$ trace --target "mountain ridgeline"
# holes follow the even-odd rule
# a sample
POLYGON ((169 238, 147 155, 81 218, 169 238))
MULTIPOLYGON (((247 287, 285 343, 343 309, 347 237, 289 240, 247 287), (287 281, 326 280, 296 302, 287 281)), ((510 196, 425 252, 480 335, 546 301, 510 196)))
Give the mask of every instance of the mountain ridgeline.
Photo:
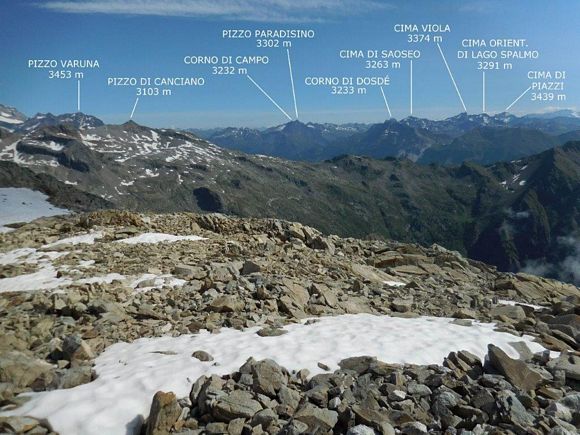
POLYGON ((318 161, 335 156, 326 152, 335 142, 346 139, 355 134, 366 131, 368 126, 361 124, 348 124, 344 125, 305 123, 297 121, 292 121, 283 125, 263 130, 244 128, 228 128, 216 131, 210 131, 208 135, 201 134, 208 140, 223 147, 251 154, 267 155, 294 160, 311 161, 318 161))
MULTIPOLYGON (((365 238, 386 238, 429 245, 436 243, 509 271, 525 270, 557 277, 570 282, 578 282, 580 194, 580 142, 569 142, 562 146, 554 136, 526 127, 477 127, 466 132, 455 131, 451 143, 459 149, 467 147, 464 137, 474 137, 473 153, 486 157, 480 149, 497 144, 498 131, 524 142, 531 155, 521 158, 510 154, 507 161, 483 165, 467 161, 454 165, 420 164, 409 159, 392 157, 376 158, 342 154, 320 162, 288 160, 221 148, 189 132, 144 127, 132 122, 119 125, 105 125, 99 122, 73 123, 67 114, 62 121, 25 130, 17 128, 0 130, 0 159, 11 163, 9 176, 0 177, 6 186, 19 170, 57 180, 67 188, 103 201, 103 207, 161 212, 192 211, 228 213, 245 217, 273 217, 302 222, 328 233, 365 238)), ((423 142, 399 140, 396 145, 406 152, 427 156, 436 149, 433 138, 451 135, 449 125, 434 133, 424 126, 388 120, 385 125, 391 135, 417 135, 423 142)), ((301 138, 324 137, 346 144, 344 131, 337 132, 327 126, 324 135, 315 127, 296 122, 267 134, 300 134, 301 138)), ((376 126, 368 128, 352 125, 356 138, 386 138, 376 126)), ((34 187, 34 177, 25 176, 29 187, 34 187)), ((93 119, 78 113, 74 119, 93 119)))
POLYGON ((252 154, 266 155, 293 160, 314 162, 326 160, 345 154, 366 156, 375 158, 402 157, 422 163, 460 164, 465 161, 487 164, 499 161, 516 159, 540 152, 571 140, 580 139, 580 119, 575 112, 561 111, 547 114, 518 117, 505 113, 491 116, 487 114, 473 115, 465 113, 439 121, 410 117, 398 121, 393 119, 373 125, 355 124, 340 125, 292 122, 264 130, 245 128, 233 128, 191 131, 220 146, 252 154))
POLYGON ((558 137, 549 135, 540 131, 523 127, 506 128, 488 127, 478 127, 452 140, 449 144, 433 146, 425 151, 417 161, 421 163, 460 164, 465 161, 470 161, 485 164, 489 164, 500 161, 509 161, 541 152, 547 149, 557 146, 561 142, 558 137))

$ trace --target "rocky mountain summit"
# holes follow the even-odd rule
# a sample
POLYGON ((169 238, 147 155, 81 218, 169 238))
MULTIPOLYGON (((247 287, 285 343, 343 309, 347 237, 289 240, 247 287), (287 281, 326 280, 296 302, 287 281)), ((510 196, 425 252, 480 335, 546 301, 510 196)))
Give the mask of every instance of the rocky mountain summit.
POLYGON ((15 108, 7 106, 0 104, 0 134, 4 129, 4 132, 10 132, 22 125, 26 121, 27 117, 15 108))
POLYGON ((531 275, 505 273, 437 245, 427 247, 396 242, 326 236, 311 227, 276 219, 244 219, 215 214, 140 214, 124 211, 100 211, 92 213, 40 219, 0 236, 0 428, 7 433, 81 433, 286 434, 554 433, 575 433, 580 422, 580 357, 578 353, 580 288, 531 275), (345 347, 335 346, 307 367, 307 341, 324 336, 330 324, 330 335, 345 347), (422 337, 409 344, 410 355, 397 354, 405 341, 389 349, 401 358, 382 360, 388 349, 374 349, 374 343, 416 332, 422 337), (373 334, 380 321, 392 321, 360 351, 347 351, 373 334), (140 396, 122 390, 137 372, 140 396), (274 350, 285 363, 267 359, 274 350), (294 353, 284 353, 302 339, 294 353), (182 373, 207 373, 195 376, 180 377, 182 373), (273 345, 287 338, 286 346, 273 345), (406 360, 432 362, 410 364, 406 360))
POLYGON ((101 120, 93 116, 84 114, 80 112, 57 115, 50 113, 38 113, 32 117, 28 117, 14 108, 0 104, 0 133, 3 128, 5 132, 27 133, 43 127, 53 127, 58 125, 65 124, 78 129, 91 129, 105 125, 101 120))

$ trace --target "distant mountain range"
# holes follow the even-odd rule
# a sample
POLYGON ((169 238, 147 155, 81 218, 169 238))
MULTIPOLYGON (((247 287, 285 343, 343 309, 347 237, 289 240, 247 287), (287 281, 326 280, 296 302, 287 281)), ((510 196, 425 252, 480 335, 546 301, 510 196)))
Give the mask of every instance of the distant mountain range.
POLYGON ((436 145, 426 150, 417 161, 421 163, 461 164, 466 161, 477 162, 483 164, 489 164, 500 161, 508 161, 535 154, 554 147, 565 142, 558 136, 551 136, 539 130, 519 127, 510 128, 484 127, 477 127, 454 139, 446 145, 436 145))
MULTIPOLYGON (((506 113, 493 115, 464 113, 445 119, 436 121, 422 118, 408 117, 399 121, 392 119, 376 124, 357 124, 305 123, 294 121, 268 129, 232 128, 187 131, 219 146, 244 153, 277 157, 291 160, 317 162, 343 155, 358 155, 376 158, 403 157, 422 163, 460 164, 465 161, 486 164, 528 156, 567 142, 580 139, 580 115, 571 109, 539 114, 535 114, 519 117, 506 113)), ((29 118, 13 108, 0 105, 0 135, 8 133, 31 132, 39 128, 66 124, 78 129, 93 129, 105 125, 98 118, 80 113, 60 115, 38 114, 29 118)))
POLYGON ((80 129, 89 129, 99 127, 105 125, 102 121, 96 117, 79 113, 65 114, 56 116, 50 113, 43 114, 39 113, 30 118, 11 107, 5 106, 0 104, 0 127, 10 132, 30 132, 41 127, 49 127, 63 124, 67 124, 80 129))
POLYGON ((464 113, 439 121, 410 117, 399 121, 392 119, 374 125, 356 124, 341 125, 292 122, 268 129, 233 128, 215 129, 208 131, 196 130, 202 137, 222 147, 252 154, 265 155, 295 160, 316 162, 332 158, 343 154, 368 156, 373 158, 402 157, 421 163, 433 163, 456 164, 467 160, 484 164, 527 156, 580 137, 580 117, 576 112, 565 110, 551 113, 519 117, 506 113, 494 115, 483 114, 475 115, 464 113))
POLYGON ((355 134, 366 131, 369 127, 364 124, 346 124, 342 125, 330 124, 304 123, 297 121, 292 121, 286 124, 266 129, 234 128, 227 128, 219 130, 213 130, 207 134, 201 133, 204 138, 223 147, 253 154, 267 155, 295 160, 314 161, 321 160, 328 157, 324 151, 336 141, 350 137, 355 134))
MULTIPOLYGON (((552 136, 522 127, 504 130, 516 140, 525 142, 534 155, 484 166, 472 162, 451 166, 417 164, 411 160, 390 157, 381 159, 343 155, 317 163, 285 160, 273 157, 252 155, 219 147, 188 132, 150 128, 131 122, 120 125, 105 125, 85 115, 55 117, 60 123, 35 127, 30 130, 16 128, 0 130, 0 160, 8 161, 0 169, 6 175, 0 178, 0 185, 10 185, 13 179, 25 179, 33 186, 34 176, 17 174, 20 169, 57 180, 61 186, 78 191, 77 199, 87 195, 93 205, 96 197, 104 201, 103 207, 171 212, 184 210, 227 213, 243 216, 275 217, 304 222, 326 232, 361 237, 383 237, 428 245, 437 243, 510 271, 522 270, 539 271, 570 281, 577 280, 572 267, 580 237, 580 142, 571 142, 559 147, 555 141, 545 145, 550 148, 537 154, 536 142, 552 136)), ((430 142, 429 130, 395 121, 388 121, 380 126, 391 135, 416 135, 425 141, 415 149, 424 156, 436 146, 430 142)), ((478 149, 498 142, 496 127, 478 127, 451 140, 459 150, 467 134, 473 136, 478 149)), ((293 129, 314 131, 318 138, 318 128, 294 122, 278 131, 296 135, 293 129)), ((378 126, 353 134, 362 137, 383 137, 378 126)), ((400 140, 390 142, 407 152, 406 144, 400 140)), ((327 127, 327 138, 338 133, 327 127)))

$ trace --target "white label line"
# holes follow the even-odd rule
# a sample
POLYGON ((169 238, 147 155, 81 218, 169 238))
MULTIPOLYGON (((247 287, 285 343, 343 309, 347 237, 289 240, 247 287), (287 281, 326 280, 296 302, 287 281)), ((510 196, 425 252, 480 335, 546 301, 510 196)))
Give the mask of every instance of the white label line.
POLYGON ((386 96, 384 92, 384 90, 382 86, 380 86, 380 88, 385 104, 386 107, 389 115, 389 118, 392 118, 391 110, 390 109, 386 96))
POLYGON ((294 103, 295 112, 296 120, 299 118, 297 104, 293 74, 289 48, 288 50, 287 48, 287 55, 288 61, 289 71, 291 82, 292 91, 294 103))
POLYGON ((132 110, 130 117, 130 119, 132 119, 136 109, 137 105, 139 101, 139 97, 137 97, 132 110))
POLYGON ((79 79, 77 82, 77 111, 80 112, 81 110, 81 84, 79 79))
POLYGON ((413 115, 413 60, 410 60, 410 115, 413 115))
POLYGON ((509 111, 521 98, 531 90, 531 86, 530 86, 511 103, 505 110, 505 112, 509 111))
POLYGON ((265 96, 292 122, 292 118, 270 97, 268 93, 261 88, 252 78, 251 76, 247 75, 246 76, 265 96))
POLYGON ((486 113, 486 78, 485 71, 482 71, 482 113, 486 113))
POLYGON ((467 112, 467 110, 463 99, 455 80, 449 66, 442 50, 439 43, 437 43, 437 46, 444 62, 448 72, 462 105, 464 112, 467 112))

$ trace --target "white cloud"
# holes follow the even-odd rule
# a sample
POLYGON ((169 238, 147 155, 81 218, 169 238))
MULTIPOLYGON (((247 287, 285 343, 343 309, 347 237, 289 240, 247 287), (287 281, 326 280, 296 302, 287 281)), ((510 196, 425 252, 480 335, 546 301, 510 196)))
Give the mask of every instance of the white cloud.
POLYGON ((510 208, 508 208, 504 210, 504 211, 507 217, 513 220, 517 220, 526 219, 530 217, 530 215, 529 211, 524 211, 514 212, 514 210, 510 208))
POLYGON ((578 106, 565 106, 567 107, 561 106, 547 106, 537 111, 540 113, 548 113, 556 111, 566 110, 575 111, 580 111, 580 107, 578 106))
POLYGON ((557 244, 559 249, 564 249, 566 256, 558 263, 551 263, 541 260, 531 260, 527 262, 522 270, 524 272, 544 276, 554 277, 563 281, 570 282, 576 285, 580 285, 580 237, 571 235, 563 237, 558 237, 557 244))
POLYGON ((51 0, 43 3, 38 3, 39 7, 64 13, 101 14, 146 15, 165 16, 178 16, 266 22, 315 22, 353 14, 361 14, 383 9, 392 9, 391 5, 379 0, 127 0, 123 1, 113 0, 51 0))

